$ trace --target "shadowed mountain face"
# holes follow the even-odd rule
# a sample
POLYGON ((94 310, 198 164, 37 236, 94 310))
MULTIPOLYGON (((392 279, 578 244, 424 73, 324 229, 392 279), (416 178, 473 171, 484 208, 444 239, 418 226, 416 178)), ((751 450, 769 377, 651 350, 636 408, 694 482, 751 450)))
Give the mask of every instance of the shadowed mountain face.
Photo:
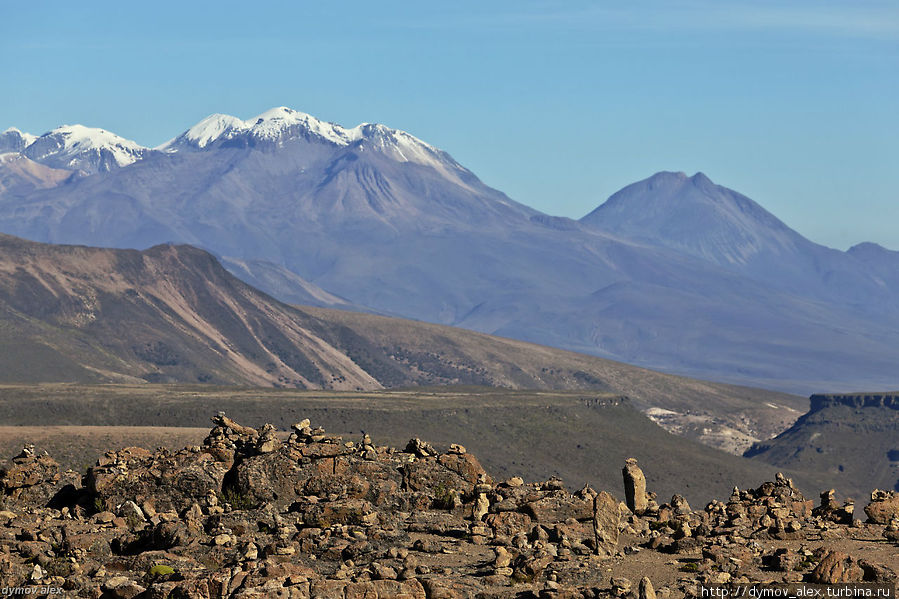
POLYGON ((670 429, 734 452, 784 429, 804 408, 804 400, 795 396, 686 379, 588 356, 443 326, 351 312, 315 308, 297 309, 281 303, 234 278, 209 253, 187 246, 157 246, 143 252, 40 244, 0 235, 0 381, 200 382, 321 389, 368 390, 399 386, 457 384, 536 389, 590 389, 625 394, 638 406, 670 429))
POLYGON ((36 136, 21 132, 20 130, 14 128, 10 128, 0 134, 0 153, 16 152, 17 153, 24 151, 26 147, 35 141, 36 136))
POLYGON ((830 478, 836 488, 858 490, 873 487, 899 491, 899 393, 888 393, 813 395, 811 399, 811 409, 791 427, 773 439, 758 443, 746 452, 745 456, 780 467, 818 472, 830 478))
MULTIPOLYGON (((136 149, 117 139, 113 145, 124 166, 23 195, 0 192, 0 226, 6 232, 40 241, 140 248, 171 241, 199 246, 220 256, 236 275, 287 301, 364 310, 451 325, 587 353, 687 375, 802 392, 894 387, 899 353, 899 260, 858 250, 843 253, 807 241, 747 197, 715 184, 702 174, 661 173, 626 188, 581 221, 548 216, 521 205, 483 184, 449 155, 401 131, 368 124, 348 129, 279 107, 247 121, 215 114, 156 150, 136 149)), ((95 133, 90 139, 95 146, 107 139, 95 133)))

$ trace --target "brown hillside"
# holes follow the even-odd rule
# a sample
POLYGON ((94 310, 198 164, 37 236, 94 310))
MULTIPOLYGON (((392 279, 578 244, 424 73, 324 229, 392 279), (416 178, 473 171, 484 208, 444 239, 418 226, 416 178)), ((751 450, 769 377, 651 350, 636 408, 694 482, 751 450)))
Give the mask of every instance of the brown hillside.
POLYGON ((770 437, 789 425, 804 410, 805 400, 785 394, 705 382, 663 374, 602 359, 448 327, 347 312, 287 306, 231 276, 212 255, 189 246, 159 246, 143 251, 40 244, 0 235, 0 374, 0 380, 19 382, 56 381, 83 382, 189 382, 347 390, 371 390, 387 387, 457 384, 536 389, 591 389, 626 395, 668 429, 732 451, 741 451, 754 441, 770 437))

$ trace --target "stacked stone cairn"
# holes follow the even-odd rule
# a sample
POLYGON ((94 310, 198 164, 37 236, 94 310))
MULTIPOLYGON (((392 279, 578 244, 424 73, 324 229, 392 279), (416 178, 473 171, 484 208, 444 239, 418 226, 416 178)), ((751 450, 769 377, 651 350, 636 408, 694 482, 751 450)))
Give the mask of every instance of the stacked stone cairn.
POLYGON ((852 503, 837 504, 833 492, 824 493, 816 508, 782 475, 752 491, 735 489, 727 501, 714 501, 698 512, 679 494, 659 506, 636 460, 627 459, 623 471, 625 502, 588 486, 571 493, 559 479, 527 484, 519 477, 495 481, 462 445, 452 445, 443 453, 420 439, 411 439, 403 450, 377 445, 367 433, 356 443, 331 434, 303 419, 286 435, 267 424, 257 429, 241 425, 220 412, 202 445, 176 451, 129 448, 105 454, 87 473, 61 472, 53 459, 28 446, 0 472, 0 588, 60 588, 70 597, 113 598, 381 598, 620 597, 650 599, 698 595, 698 584, 744 582, 775 577, 778 581, 887 580, 894 575, 888 566, 854 558, 827 547, 827 541, 847 533, 875 535, 880 543, 899 540, 899 500, 894 493, 875 492, 866 510, 868 525, 855 518, 852 503), (677 570, 659 589, 639 569, 658 562, 677 570), (640 561, 638 555, 666 557, 640 561))

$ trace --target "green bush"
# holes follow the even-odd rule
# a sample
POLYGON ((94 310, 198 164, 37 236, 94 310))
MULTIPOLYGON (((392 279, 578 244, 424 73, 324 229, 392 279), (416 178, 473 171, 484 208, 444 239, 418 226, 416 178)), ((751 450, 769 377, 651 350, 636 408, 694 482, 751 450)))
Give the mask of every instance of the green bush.
POLYGON ((170 575, 174 574, 175 570, 171 567, 167 565, 161 564, 157 564, 148 569, 148 575, 151 577, 158 577, 170 575))

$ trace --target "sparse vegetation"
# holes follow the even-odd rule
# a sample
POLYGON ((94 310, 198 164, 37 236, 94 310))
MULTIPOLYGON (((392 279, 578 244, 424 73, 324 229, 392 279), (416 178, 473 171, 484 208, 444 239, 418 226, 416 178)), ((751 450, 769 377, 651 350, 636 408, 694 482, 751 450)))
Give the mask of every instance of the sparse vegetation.
POLYGON ((67 558, 57 557, 49 560, 44 567, 47 576, 54 577, 60 577, 65 578, 73 574, 74 571, 72 565, 67 558))
POLYGON ((439 484, 434 490, 433 495, 432 508, 444 510, 450 510, 454 508, 457 500, 457 496, 453 489, 443 484, 439 484))
POLYGON ((242 493, 230 487, 226 487, 221 492, 218 497, 220 504, 230 504, 232 509, 241 510, 249 510, 255 508, 259 503, 256 499, 251 496, 242 493))
POLYGON ((174 568, 164 564, 157 564, 152 566, 148 570, 148 575, 153 578, 165 576, 173 575, 175 572, 174 568))

